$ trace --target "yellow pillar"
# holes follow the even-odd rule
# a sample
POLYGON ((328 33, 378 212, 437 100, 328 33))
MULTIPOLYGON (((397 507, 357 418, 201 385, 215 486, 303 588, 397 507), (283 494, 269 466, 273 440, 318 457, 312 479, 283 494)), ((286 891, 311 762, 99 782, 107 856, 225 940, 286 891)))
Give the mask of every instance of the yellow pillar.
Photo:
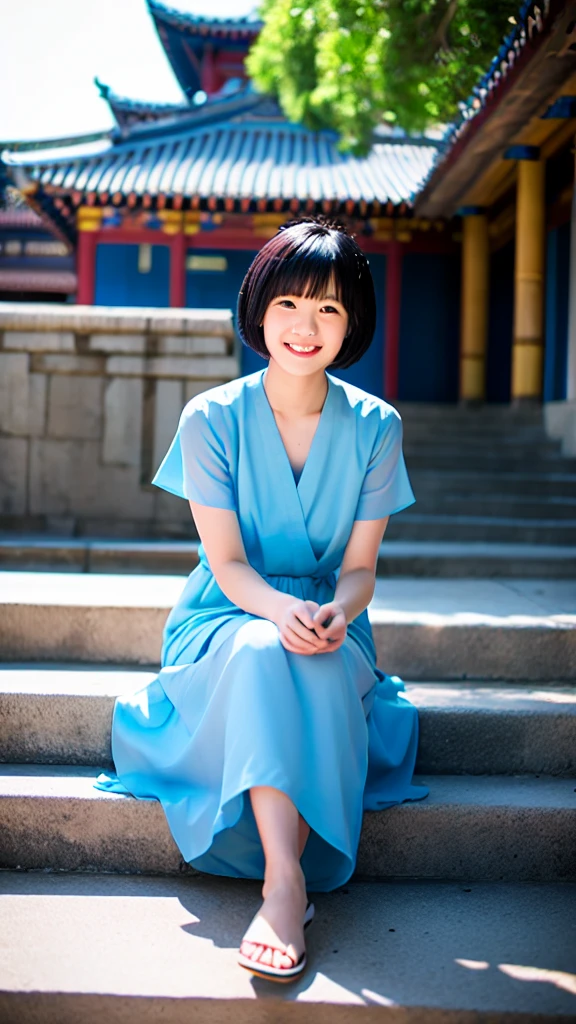
POLYGON ((460 210, 463 218, 462 268, 461 325, 459 396, 461 401, 483 401, 486 395, 486 359, 488 324, 489 256, 489 245, 487 216, 481 209, 472 207, 460 210))
POLYGON ((514 321, 512 364, 512 399, 516 401, 540 399, 542 394, 544 342, 543 332, 544 320, 545 202, 545 161, 538 159, 519 159, 518 164, 516 222, 514 321))

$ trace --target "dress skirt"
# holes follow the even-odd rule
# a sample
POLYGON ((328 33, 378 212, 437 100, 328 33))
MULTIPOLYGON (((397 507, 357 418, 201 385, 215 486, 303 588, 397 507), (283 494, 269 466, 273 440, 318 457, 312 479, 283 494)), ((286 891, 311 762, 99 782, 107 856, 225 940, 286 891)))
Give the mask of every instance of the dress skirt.
MULTIPOLYGON (((308 656, 287 651, 280 641, 278 627, 272 621, 232 609, 219 615, 214 608, 203 626, 175 610, 165 636, 160 673, 151 683, 116 700, 112 729, 112 752, 117 776, 101 775, 97 787, 159 800, 183 858, 199 871, 239 878, 262 879, 264 859, 248 792, 252 786, 272 786, 288 795, 311 829, 301 862, 310 891, 329 891, 347 882, 354 870, 364 809, 376 809, 428 795, 426 787, 411 785, 418 740, 417 709, 402 695, 403 683, 374 668, 375 652, 366 611, 349 625, 345 643, 336 651, 308 656)), ((283 591, 323 603, 333 595, 335 579, 277 577, 268 580, 283 591)), ((192 575, 197 578, 210 570, 201 564, 192 575)))

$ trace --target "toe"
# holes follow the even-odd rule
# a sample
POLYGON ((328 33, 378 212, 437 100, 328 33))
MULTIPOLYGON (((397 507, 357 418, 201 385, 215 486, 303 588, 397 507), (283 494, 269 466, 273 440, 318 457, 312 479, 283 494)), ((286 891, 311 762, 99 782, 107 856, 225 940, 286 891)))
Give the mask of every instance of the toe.
POLYGON ((294 965, 292 958, 285 952, 287 951, 276 950, 274 957, 274 967, 282 969, 290 968, 294 965))
POLYGON ((270 947, 264 947, 262 954, 258 959, 260 963, 267 966, 271 966, 273 962, 273 958, 274 952, 270 947))

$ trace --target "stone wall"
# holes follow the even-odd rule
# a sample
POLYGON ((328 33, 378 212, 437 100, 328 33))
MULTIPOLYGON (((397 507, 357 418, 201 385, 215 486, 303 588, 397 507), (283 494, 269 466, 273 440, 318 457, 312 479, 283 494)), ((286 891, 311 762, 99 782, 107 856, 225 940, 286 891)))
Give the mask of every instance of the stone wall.
POLYGON ((41 531, 63 535, 137 537, 179 537, 195 535, 188 502, 155 488, 150 482, 173 437, 182 408, 192 396, 240 375, 240 342, 234 333, 230 310, 141 309, 0 303, 0 530, 41 531))

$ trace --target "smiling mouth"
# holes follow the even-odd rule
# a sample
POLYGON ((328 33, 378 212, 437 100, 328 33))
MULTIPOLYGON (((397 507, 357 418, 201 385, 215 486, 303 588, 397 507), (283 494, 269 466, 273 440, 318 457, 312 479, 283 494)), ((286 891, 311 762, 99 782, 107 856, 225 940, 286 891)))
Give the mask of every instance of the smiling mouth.
POLYGON ((294 345, 290 343, 284 343, 286 348, 287 347, 293 352, 298 355, 311 355, 316 352, 320 350, 321 346, 300 346, 294 345))

